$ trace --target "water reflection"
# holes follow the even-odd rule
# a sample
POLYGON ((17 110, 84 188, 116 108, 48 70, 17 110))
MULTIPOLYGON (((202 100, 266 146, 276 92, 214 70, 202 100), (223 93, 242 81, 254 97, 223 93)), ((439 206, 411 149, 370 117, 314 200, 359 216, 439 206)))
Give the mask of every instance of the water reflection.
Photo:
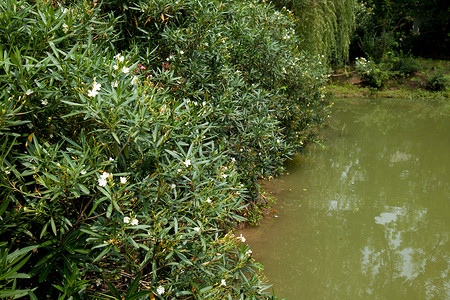
POLYGON ((249 229, 244 233, 252 246, 255 257, 266 265, 266 274, 278 295, 294 299, 450 299, 450 286, 449 273, 450 257, 448 233, 450 228, 449 199, 450 160, 449 156, 450 142, 448 128, 450 121, 448 114, 429 119, 425 118, 424 108, 413 103, 391 102, 371 103, 337 104, 335 108, 335 120, 329 132, 327 149, 315 148, 306 157, 298 158, 302 163, 290 170, 291 174, 276 181, 273 190, 280 197, 279 217, 258 229, 249 229))

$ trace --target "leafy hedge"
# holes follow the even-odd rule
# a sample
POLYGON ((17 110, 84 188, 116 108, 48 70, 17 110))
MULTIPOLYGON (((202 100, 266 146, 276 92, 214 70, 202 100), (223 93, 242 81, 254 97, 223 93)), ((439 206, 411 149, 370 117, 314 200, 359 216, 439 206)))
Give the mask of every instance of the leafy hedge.
POLYGON ((247 218, 258 199, 258 179, 283 172, 283 162, 313 138, 314 129, 327 117, 327 107, 322 91, 326 76, 319 57, 309 57, 296 49, 300 42, 291 32, 293 21, 267 4, 256 1, 181 0, 175 1, 43 1, 6 0, 0 3, 0 107, 1 184, 0 225, 0 297, 15 298, 29 295, 33 299, 55 298, 137 299, 147 297, 165 299, 208 299, 271 298, 264 291, 267 287, 260 274, 261 266, 253 260, 243 237, 236 237, 230 231, 237 222, 258 220, 247 218))

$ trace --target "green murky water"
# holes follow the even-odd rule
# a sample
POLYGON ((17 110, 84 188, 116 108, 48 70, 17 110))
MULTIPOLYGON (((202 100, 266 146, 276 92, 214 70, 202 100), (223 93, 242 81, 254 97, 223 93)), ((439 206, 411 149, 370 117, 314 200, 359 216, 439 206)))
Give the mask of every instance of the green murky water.
POLYGON ((450 240, 450 116, 442 105, 426 105, 405 100, 355 100, 335 103, 330 129, 325 130, 325 149, 318 146, 310 147, 307 154, 292 161, 289 167, 289 173, 270 183, 268 188, 279 198, 276 215, 264 221, 261 227, 246 229, 243 233, 252 247, 254 257, 265 265, 265 274, 277 295, 291 299, 450 299, 450 240))

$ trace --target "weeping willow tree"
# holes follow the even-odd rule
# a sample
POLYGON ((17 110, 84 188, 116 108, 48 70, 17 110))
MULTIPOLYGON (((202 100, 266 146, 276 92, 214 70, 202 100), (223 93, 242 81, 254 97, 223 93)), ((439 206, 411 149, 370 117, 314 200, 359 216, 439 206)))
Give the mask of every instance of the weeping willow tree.
POLYGON ((327 61, 335 65, 341 65, 348 60, 349 47, 355 23, 355 14, 356 0, 273 0, 275 5, 289 10, 294 14, 297 25, 296 31, 299 34, 303 41, 301 48, 310 52, 324 55, 327 61))

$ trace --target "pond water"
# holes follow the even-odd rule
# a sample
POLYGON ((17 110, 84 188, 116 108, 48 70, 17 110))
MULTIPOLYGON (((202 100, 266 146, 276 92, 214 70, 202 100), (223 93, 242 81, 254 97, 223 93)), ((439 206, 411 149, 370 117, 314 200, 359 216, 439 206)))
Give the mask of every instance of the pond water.
POLYGON ((324 131, 326 138, 322 146, 316 145, 309 148, 307 153, 294 159, 287 168, 289 173, 269 183, 265 188, 279 199, 273 216, 266 218, 261 226, 246 229, 241 232, 253 248, 253 257, 265 266, 264 273, 277 296, 289 299, 450 299, 450 243, 449 239, 450 221, 450 119, 448 107, 404 100, 355 100, 335 102, 330 127, 324 131))

